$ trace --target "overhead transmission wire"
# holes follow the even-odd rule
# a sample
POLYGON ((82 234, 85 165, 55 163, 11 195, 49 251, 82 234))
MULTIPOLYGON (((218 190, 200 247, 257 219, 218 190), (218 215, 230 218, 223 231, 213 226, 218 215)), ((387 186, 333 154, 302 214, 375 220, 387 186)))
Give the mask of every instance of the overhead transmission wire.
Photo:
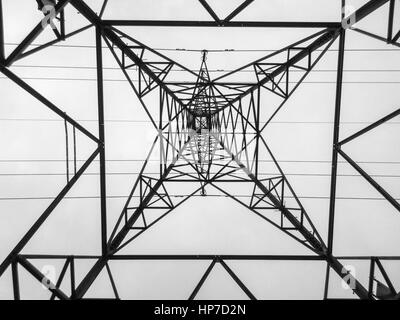
MULTIPOLYGON (((281 49, 237 49, 232 48, 218 49, 204 49, 182 48, 171 48, 157 47, 152 49, 157 51, 172 52, 176 51, 181 52, 202 52, 205 50, 212 53, 238 53, 261 52, 274 52, 281 49)), ((347 49, 344 51, 353 52, 397 52, 400 50, 393 48, 345 48, 347 49)), ((55 44, 51 47, 70 48, 81 48, 94 49, 97 47, 94 45, 84 45, 62 44, 55 44)), ((7 46, 16 46, 20 44, 18 43, 8 42, 4 44, 7 46)), ((43 44, 31 44, 31 46, 38 47, 43 44)), ((339 50, 333 48, 328 51, 335 52, 339 50)), ((106 45, 101 47, 105 49, 109 49, 106 45)), ((325 51, 322 49, 318 49, 314 51, 325 51)))
MULTIPOLYGON (((22 162, 31 163, 36 163, 40 162, 44 163, 49 162, 65 162, 65 159, 0 159, 0 163, 8 163, 17 162, 24 163, 22 162)), ((276 160, 277 162, 282 163, 320 163, 331 164, 331 160, 276 160)), ((106 159, 105 162, 140 162, 142 163, 147 160, 147 162, 159 162, 159 160, 135 159, 106 159)), ((357 161, 357 163, 364 164, 400 164, 400 161, 357 161)), ((274 163, 274 160, 264 160, 260 159, 259 162, 264 163, 274 163)), ((76 162, 85 162, 88 160, 78 159, 77 158, 76 162)), ((345 164, 349 162, 342 160, 337 162, 345 164)), ((99 161, 98 159, 94 159, 93 162, 99 161)), ((69 160, 72 161, 74 160, 69 160)))
MULTIPOLYGON (((66 81, 97 81, 97 79, 91 78, 77 78, 55 77, 22 77, 23 80, 43 80, 66 81)), ((84 69, 93 70, 97 67, 85 66, 46 66, 34 65, 30 66, 22 65, 17 65, 13 67, 26 68, 49 68, 72 69, 84 69)), ((207 52, 272 52, 277 51, 272 49, 208 49, 207 52)), ((395 52, 400 51, 395 49, 360 48, 358 49, 354 48, 352 49, 347 49, 348 52, 375 52, 379 51, 384 52, 395 52)), ((344 84, 398 84, 400 81, 345 81, 344 84)), ((158 51, 203 52, 204 49, 169 48, 168 48, 154 48, 158 51)), ((391 70, 378 69, 374 70, 350 70, 345 70, 345 72, 400 72, 400 70, 393 69, 391 70)), ((66 45, 58 44, 53 47, 70 48, 97 48, 93 45, 66 45)), ((305 81, 302 83, 317 84, 335 84, 335 81, 305 81)), ((102 79, 106 82, 125 82, 125 79, 102 79)), ((216 69, 218 70, 210 70, 210 72, 230 72, 234 70, 216 69)), ((314 72, 336 72, 336 70, 314 70, 314 72)), ((116 67, 104 67, 105 70, 120 70, 116 67)), ((14 46, 19 44, 16 43, 6 43, 6 45, 10 45, 14 46)), ((249 70, 240 70, 237 72, 253 72, 249 70)), ((174 72, 185 71, 182 69, 175 69, 174 72)), ((7 79, 7 77, 0 77, 0 79, 7 79)), ((41 46, 38 44, 33 44, 33 46, 41 46)), ((329 51, 337 51, 337 49, 333 49, 329 51)), ((322 51, 321 48, 315 51, 322 51)), ((104 48, 108 48, 105 45, 104 48)))
MULTIPOLYGON (((85 66, 68 66, 34 65, 16 65, 12 67, 23 68, 37 68, 60 69, 78 69, 95 70, 97 67, 85 66)), ((252 52, 272 52, 277 51, 272 49, 209 49, 206 51, 215 53, 252 52)), ((97 81, 97 79, 73 78, 66 78, 60 77, 56 78, 36 77, 24 77, 21 79, 30 80, 60 80, 97 81)), ((397 52, 400 50, 392 49, 358 48, 360 49, 346 49, 347 52, 397 52)), ((400 72, 398 69, 361 69, 357 70, 353 69, 349 69, 344 72, 392 72, 400 72)), ((202 52, 204 49, 166 48, 154 48, 158 51, 202 52)), ((19 197, 17 198, 7 197, 5 198, 0 198, 0 200, 50 200, 54 197, 19 197)), ((400 83, 400 81, 376 81, 372 82, 362 81, 349 81, 343 83, 366 84, 393 84, 400 83)), ((0 160, 0 162, 63 162, 66 160, 55 160, 43 159, 27 160, 0 160)), ((318 160, 291 160, 283 161, 281 160, 277 162, 296 163, 330 163, 330 161, 318 160)), ((385 200, 384 198, 362 197, 338 197, 339 200, 385 200)), ((0 176, 33 175, 44 176, 65 175, 56 173, 38 173, 28 174, 0 174, 0 176)), ((57 119, 8 119, 2 118, 0 121, 61 121, 57 119)), ((71 48, 96 48, 96 46, 84 45, 63 45, 59 44, 52 47, 71 48)), ((358 163, 381 164, 400 164, 400 162, 388 161, 362 161, 358 163)), ((65 197, 65 199, 96 199, 100 196, 77 196, 75 197, 65 197)), ((290 176, 331 176, 328 174, 286 174, 290 176)), ((125 160, 105 160, 108 162, 127 162, 143 161, 143 159, 125 160)), ((110 122, 149 122, 146 120, 141 121, 129 120, 107 120, 110 122)), ((108 173, 108 175, 122 175, 139 174, 134 172, 124 172, 120 173, 108 173)), ((307 81, 303 83, 337 83, 334 81, 307 81)), ((301 196, 298 198, 317 199, 329 199, 329 197, 317 197, 301 196)), ((278 122, 281 123, 333 123, 331 122, 307 122, 298 121, 294 122, 278 122)), ((230 72, 234 70, 217 69, 215 70, 210 70, 210 72, 230 72)), ((395 178, 400 176, 394 175, 374 175, 374 177, 386 177, 395 178)), ((121 79, 103 79, 107 81, 125 82, 127 80, 121 79)), ((314 70, 314 72, 337 72, 334 69, 330 70, 314 70)), ((116 67, 104 67, 105 70, 120 70, 116 67)), ((126 196, 109 196, 106 198, 126 198, 126 196)), ((214 197, 229 197, 225 195, 208 195, 214 197)), ((348 122, 354 124, 369 123, 367 122, 348 122)), ((83 175, 98 175, 98 173, 86 173, 83 175)), ((238 72, 254 72, 250 70, 241 70, 238 72)), ((185 71, 182 69, 175 69, 174 72, 185 71)), ((338 176, 360 176, 358 175, 348 175, 344 174, 338 176)), ((259 162, 273 162, 266 160, 259 160, 259 162)), ((19 45, 12 43, 6 43, 6 45, 19 45)), ((247 195, 241 196, 236 197, 252 197, 247 195)), ((41 46, 36 43, 31 46, 41 46)), ((84 121, 98 121, 96 120, 81 120, 84 121)), ((186 197, 184 196, 172 196, 170 197, 186 197)), ((331 49, 330 51, 337 51, 337 49, 331 49)), ((347 163, 344 161, 339 161, 339 163, 347 163)), ((0 79, 6 79, 6 77, 0 77, 0 79)), ((75 160, 79 162, 85 160, 75 160)), ((395 122, 390 123, 395 124, 395 122)))
MULTIPOLYGON (((0 173, 0 177, 15 176, 19 176, 23 177, 27 176, 65 176, 65 173, 0 173)), ((286 176, 294 176, 317 177, 329 177, 332 175, 328 173, 325 174, 323 173, 285 173, 286 176)), ((107 172, 106 175, 115 176, 133 175, 137 175, 141 172, 107 172)), ((374 175, 370 175, 371 177, 384 178, 400 178, 400 175, 394 175, 376 174, 374 175)), ((362 177, 358 174, 339 174, 336 176, 343 177, 362 177)), ((96 176, 100 175, 100 173, 85 173, 81 176, 96 176)), ((275 175, 272 173, 268 173, 260 172, 259 175, 275 175)), ((155 172, 153 173, 145 173, 148 175, 156 175, 160 174, 155 172)))
MULTIPOLYGON (((0 201, 17 201, 40 200, 53 200, 55 197, 49 197, 45 196, 41 197, 1 197, 0 201)), ((374 197, 336 197, 337 200, 361 200, 384 201, 382 200, 388 201, 384 198, 374 197)), ((328 200, 331 198, 327 196, 297 196, 297 198, 302 199, 328 200)), ((62 199, 100 199, 100 196, 67 196, 62 199)), ((124 196, 125 195, 110 195, 105 198, 112 199, 124 199, 128 198, 128 195, 124 196)), ((229 195, 208 194, 207 197, 214 197, 229 198, 229 195)), ((172 198, 184 198, 190 195, 168 195, 172 198)), ((235 195, 235 197, 240 198, 251 198, 251 195, 235 195)), ((205 197, 202 195, 194 195, 191 197, 205 197)), ((295 198, 292 196, 287 196, 284 198, 293 199, 295 198)), ((139 196, 133 196, 133 198, 139 198, 139 196)), ((400 200, 399 198, 394 200, 400 200)))
MULTIPOLYGON (((12 68, 33 68, 56 69, 68 69, 75 70, 73 69, 84 70, 97 70, 97 66, 78 66, 56 65, 24 65, 18 64, 20 65, 13 65, 12 68)), ((400 69, 345 69, 344 72, 400 72, 400 69)), ((231 72, 236 71, 233 69, 211 69, 207 71, 211 73, 222 72, 231 72)), ((337 69, 316 69, 312 71, 314 72, 337 72, 337 69)), ((120 67, 103 67, 104 70, 120 70, 120 67)), ((237 73, 254 73, 254 70, 238 70, 237 73)), ((178 69, 171 69, 172 72, 186 72, 186 70, 180 68, 178 69)), ((302 72, 304 71, 295 69, 293 72, 302 72)), ((191 70, 194 72, 198 72, 200 70, 191 70)))
MULTIPOLYGON (((43 77, 22 77, 19 79, 26 80, 38 80, 61 81, 89 81, 94 82, 98 80, 94 78, 71 78, 53 77, 49 78, 43 77)), ((400 84, 400 81, 343 81, 343 84, 400 84)), ((336 84, 336 82, 334 81, 304 81, 301 83, 306 84, 336 84)), ((122 79, 103 79, 104 82, 126 82, 126 80, 122 79)), ((296 84, 299 82, 288 82, 291 84, 296 84)), ((0 77, 0 79, 9 79, 6 77, 0 77)), ((137 80, 133 80, 133 82, 138 82, 137 80)))
MULTIPOLYGON (((65 120, 61 119, 37 118, 0 118, 0 121, 19 122, 61 122, 65 120)), ((334 124, 334 121, 271 121, 270 124, 334 124)), ((109 119, 104 122, 113 123, 151 123, 151 120, 145 120, 123 119, 109 119)), ((340 125, 368 125, 372 122, 364 121, 343 121, 340 125)), ((98 122, 98 119, 77 119, 78 122, 98 122)), ((399 125, 400 121, 389 121, 382 124, 383 125, 399 125)), ((265 122, 260 121, 260 124, 265 124, 265 122)))

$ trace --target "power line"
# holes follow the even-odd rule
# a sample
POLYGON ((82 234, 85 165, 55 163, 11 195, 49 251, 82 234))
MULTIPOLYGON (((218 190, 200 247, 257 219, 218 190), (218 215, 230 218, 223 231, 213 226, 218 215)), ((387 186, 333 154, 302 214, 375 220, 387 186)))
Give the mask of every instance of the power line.
MULTIPOLYGON (((220 49, 207 49, 201 48, 203 49, 183 48, 153 48, 154 50, 158 51, 175 52, 173 51, 186 52, 202 52, 205 50, 212 53, 237 53, 260 52, 274 52, 279 50, 282 48, 276 49, 236 49, 232 48, 220 49)), ((396 49, 366 48, 353 48, 351 49, 346 49, 345 52, 397 52, 400 51, 396 49)), ((97 47, 94 45, 71 45, 56 44, 51 47, 68 48, 77 48, 90 49, 94 49, 97 47)), ((18 46, 20 43, 13 43, 8 42, 4 44, 7 46, 18 46)), ((31 44, 31 46, 36 47, 42 46, 44 44, 31 44)), ((339 49, 330 49, 329 51, 333 52, 337 52, 339 49)), ((321 48, 314 51, 323 51, 321 48)), ((107 49, 107 46, 103 46, 102 48, 107 49)))
MULTIPOLYGON (((86 81, 97 82, 97 78, 75 78, 53 77, 22 77, 19 79, 28 80, 36 80, 59 81, 86 81)), ((400 84, 400 81, 343 81, 343 84, 400 84)), ((302 84, 336 84, 336 81, 303 81, 302 84)), ((127 82, 127 79, 103 79, 104 82, 127 82)), ((0 77, 0 79, 8 79, 8 77, 0 77)), ((294 81, 289 84, 295 84, 299 83, 294 81)), ((131 80, 134 82, 138 82, 138 80, 131 80)))
MULTIPOLYGON (((11 163, 15 162, 26 163, 35 163, 61 162, 63 163, 67 160, 63 159, 0 159, 0 163, 11 163)), ((331 160, 277 160, 278 163, 312 163, 331 164, 331 160)), ((400 164, 400 161, 357 161, 357 163, 362 164, 400 164)), ((106 159, 106 162, 140 162, 142 163, 147 159, 106 159)), ((273 163, 273 160, 261 160, 260 158, 259 162, 264 163, 273 163)), ((88 160, 77 159, 76 162, 85 162, 88 160)), ((149 159, 148 162, 159 162, 159 160, 153 160, 149 159)), ((349 162, 343 161, 337 161, 340 163, 346 164, 349 162)), ((95 162, 100 160, 96 159, 92 161, 95 162)), ((70 160, 71 163, 74 160, 70 160)))
MULTIPOLYGON (((0 201, 18 201, 41 200, 52 200, 55 198, 53 197, 42 196, 44 197, 4 197, 0 198, 0 201)), ((383 201, 388 201, 384 198, 372 197, 336 197, 337 200, 360 200, 383 201)), ((62 199, 78 200, 87 199, 100 199, 100 196, 67 196, 62 199)), ((323 196, 298 196, 299 199, 325 200, 329 200, 331 197, 323 196)), ((128 194, 127 196, 119 195, 113 196, 107 196, 108 199, 128 199, 128 194)), ((174 198, 184 198, 190 195, 169 195, 169 197, 174 198)), ((211 197, 230 198, 226 195, 211 195, 211 194, 206 197, 211 197)), ((247 195, 235 195, 235 197, 240 198, 250 198, 253 196, 247 195)), ((194 195, 191 197, 200 197, 202 198, 206 196, 198 195, 194 195)), ((286 196, 285 198, 289 199, 293 199, 293 196, 286 196)), ((140 196, 133 196, 133 198, 137 198, 140 196)), ((400 198, 394 200, 400 201, 400 198)))
MULTIPOLYGON (((76 66, 54 65, 13 65, 12 68, 34 68, 57 69, 64 69, 91 70, 95 70, 98 68, 95 66, 76 66)), ((400 72, 400 69, 345 69, 344 72, 400 72)), ((311 72, 323 73, 330 72, 337 72, 337 69, 316 69, 311 72)), ((223 72, 232 72, 236 70, 218 69, 211 69, 207 71, 210 73, 223 72)), ((237 73, 254 73, 254 70, 238 70, 237 73)), ((118 67, 103 67, 103 69, 108 70, 122 70, 118 67)), ((183 69, 171 69, 171 71, 176 72, 187 72, 183 69)), ((304 71, 295 69, 290 72, 302 72, 304 71)), ((194 72, 198 72, 200 70, 191 70, 194 72)))
MULTIPOLYGON (((0 176, 4 177, 11 176, 9 177, 20 176, 28 177, 31 176, 60 176, 65 177, 65 173, 0 173, 0 176)), ((322 173, 285 173, 286 176, 295 176, 318 177, 331 177, 331 174, 327 173, 326 174, 322 173)), ((105 174, 112 176, 116 175, 138 175, 140 172, 109 172, 105 174)), ((370 175, 371 177, 380 178, 400 178, 400 175, 385 175, 377 174, 375 175, 370 175)), ((358 174, 338 174, 337 177, 362 177, 358 174)), ((83 176, 98 176, 100 173, 84 173, 83 176)), ((277 175, 277 173, 266 173, 260 172, 259 175, 277 175)), ((160 173, 144 173, 147 175, 157 175, 160 173)))
MULTIPOLYGON (((0 121, 15 121, 38 122, 64 122, 64 119, 57 119, 35 118, 0 118, 0 121)), ((333 124, 333 121, 271 121, 270 124, 333 124)), ((105 120, 105 122, 114 123, 151 123, 151 120, 140 120, 118 119, 112 119, 108 120, 105 120)), ((350 125, 360 125, 358 124, 368 125, 372 122, 363 121, 349 121, 345 122, 341 122, 341 124, 350 125)), ((97 124, 98 119, 77 119, 77 121, 82 122, 96 122, 97 124)), ((400 124, 400 122, 389 121, 384 123, 383 125, 396 125, 400 124)), ((265 122, 260 121, 260 124, 265 124, 265 122)))

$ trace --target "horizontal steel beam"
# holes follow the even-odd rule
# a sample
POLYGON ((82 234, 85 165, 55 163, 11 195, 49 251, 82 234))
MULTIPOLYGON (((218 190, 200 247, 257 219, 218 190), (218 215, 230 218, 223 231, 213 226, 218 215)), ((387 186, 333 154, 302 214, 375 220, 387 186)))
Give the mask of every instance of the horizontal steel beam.
POLYGON ((311 261, 323 261, 326 259, 320 256, 304 255, 238 255, 114 255, 109 257, 110 260, 215 260, 213 259, 222 260, 234 260, 257 261, 311 261))
MULTIPOLYGON (((225 260, 237 260, 260 261, 318 261, 323 261, 327 258, 315 255, 220 255, 216 254, 188 255, 183 254, 179 255, 153 254, 142 255, 138 254, 133 255, 117 254, 109 257, 109 260, 131 260, 135 261, 142 260, 146 261, 147 260, 211 260, 218 258, 225 260)), ((100 259, 102 256, 94 255, 63 255, 29 254, 21 254, 20 257, 31 260, 61 260, 69 258, 72 258, 76 260, 95 259, 100 259)), ((378 259, 384 261, 400 261, 400 256, 337 256, 337 260, 358 260, 362 261, 374 259, 378 259)))
POLYGON ((227 21, 221 20, 220 22, 212 21, 167 20, 103 20, 102 23, 106 26, 150 26, 157 27, 239 27, 262 28, 339 28, 342 24, 335 22, 312 22, 276 21, 227 21))

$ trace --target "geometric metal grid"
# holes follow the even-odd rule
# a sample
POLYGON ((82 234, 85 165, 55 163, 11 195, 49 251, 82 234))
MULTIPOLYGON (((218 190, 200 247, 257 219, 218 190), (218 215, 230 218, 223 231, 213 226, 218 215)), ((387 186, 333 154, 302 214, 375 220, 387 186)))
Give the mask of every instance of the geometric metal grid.
POLYGON ((344 145, 399 115, 399 109, 343 140, 339 140, 339 136, 345 41, 347 29, 384 41, 393 46, 399 46, 400 30, 394 30, 395 0, 371 0, 341 22, 280 22, 236 21, 235 17, 249 6, 255 0, 246 0, 226 18, 221 19, 205 0, 198 0, 211 17, 212 21, 112 20, 101 19, 109 1, 105 0, 99 15, 82 0, 37 1, 45 16, 7 58, 4 53, 3 11, 0 0, 0 71, 12 81, 65 120, 65 125, 85 135, 98 146, 79 169, 75 160, 73 169, 67 164, 67 184, 0 265, 0 277, 10 267, 12 272, 14 299, 20 299, 18 267, 23 267, 52 292, 51 299, 82 299, 101 272, 107 272, 116 300, 120 297, 108 262, 118 260, 207 260, 211 263, 188 299, 194 299, 216 264, 220 264, 251 300, 257 298, 227 264, 234 260, 284 260, 323 261, 327 264, 325 294, 327 299, 330 273, 334 272, 349 284, 356 295, 362 299, 400 299, 399 288, 395 288, 389 275, 382 264, 382 260, 400 260, 398 257, 336 257, 332 254, 334 231, 337 169, 339 157, 343 158, 393 206, 400 212, 399 202, 377 182, 341 148, 344 145), (325 242, 313 223, 274 156, 263 135, 264 130, 335 42, 339 43, 337 70, 335 109, 328 238, 325 242), (199 255, 127 255, 118 253, 143 233, 191 197, 197 194, 207 197, 207 187, 212 187, 240 204, 310 250, 314 254, 309 256, 199 255), (158 174, 148 172, 146 160, 109 238, 107 223, 103 80, 103 42, 108 47, 158 133, 148 157, 158 151, 160 163, 158 174), (210 76, 207 65, 207 51, 203 52, 199 73, 194 72, 133 38, 118 28, 123 26, 244 27, 324 28, 323 30, 215 79, 210 76), (98 110, 99 136, 95 135, 64 112, 10 70, 15 62, 86 30, 95 26, 96 32, 98 110), (100 163, 102 254, 98 256, 29 255, 21 253, 25 246, 97 157, 100 163), (387 36, 376 35, 352 26, 383 6, 388 6, 388 21, 381 22, 388 26, 387 36), (363 285, 342 264, 344 258, 370 260, 370 276, 368 286, 363 285), (62 259, 64 266, 56 283, 52 283, 33 264, 34 259, 62 259), (64 9, 71 5, 90 22, 87 26, 66 35, 64 9), (75 284, 74 264, 77 260, 90 258, 98 260, 80 283, 75 284), (265 124, 261 125, 262 105, 266 92, 275 95, 278 100, 275 111, 265 124), (55 40, 31 50, 26 50, 46 27, 53 27, 55 40), (169 189, 174 185, 195 186, 192 192, 177 202, 170 197, 169 189), (152 114, 142 98, 151 93, 158 95, 158 114, 152 114), (177 66, 182 68, 191 80, 170 81, 168 77, 172 68, 177 66), (259 153, 267 154, 273 164, 268 175, 259 171, 259 153), (71 274, 71 292, 64 292, 60 287, 67 272, 71 274), (249 201, 244 201, 235 195, 238 191, 232 185, 246 190, 249 201), (252 76, 244 81, 237 75, 244 70, 252 76), (378 271, 383 275, 384 282, 375 279, 378 271), (148 215, 157 216, 148 222, 148 215))

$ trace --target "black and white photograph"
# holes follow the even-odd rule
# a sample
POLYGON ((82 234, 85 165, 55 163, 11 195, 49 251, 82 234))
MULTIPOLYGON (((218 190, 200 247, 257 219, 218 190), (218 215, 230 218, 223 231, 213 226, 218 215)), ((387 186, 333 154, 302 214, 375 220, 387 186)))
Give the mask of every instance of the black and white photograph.
POLYGON ((0 300, 98 300, 127 301, 146 309, 146 319, 201 319, 205 317, 256 319, 251 309, 261 302, 317 301, 400 300, 400 0, 0 0, 0 300))

